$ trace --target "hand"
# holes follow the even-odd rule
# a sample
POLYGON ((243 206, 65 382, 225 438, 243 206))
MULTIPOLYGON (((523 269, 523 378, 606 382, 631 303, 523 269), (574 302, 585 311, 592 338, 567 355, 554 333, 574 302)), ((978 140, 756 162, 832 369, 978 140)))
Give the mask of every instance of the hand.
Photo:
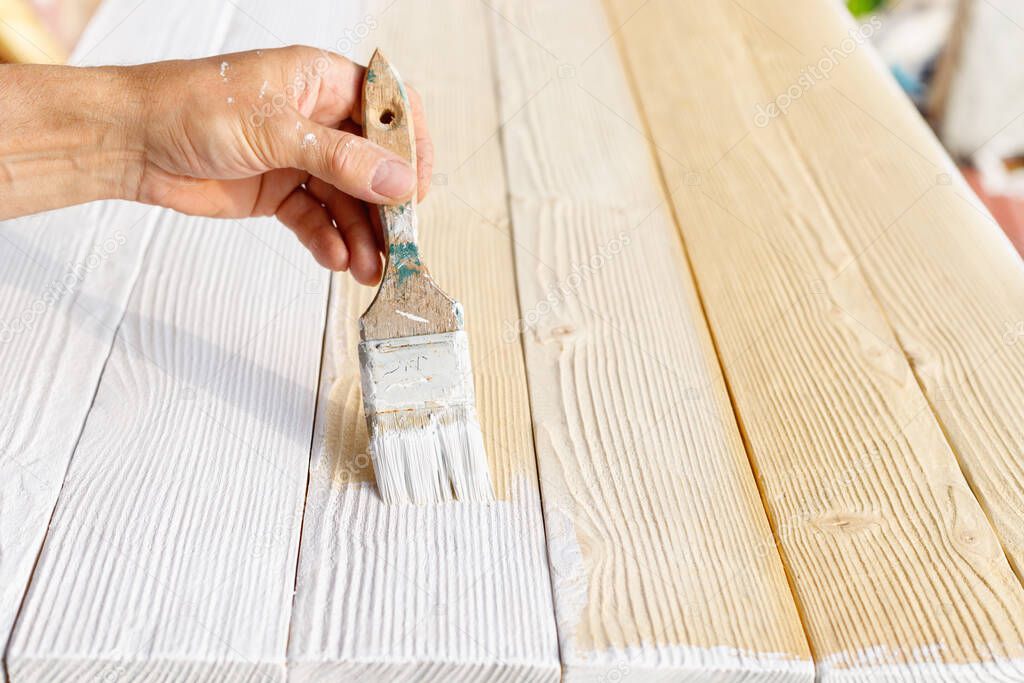
POLYGON ((139 171, 135 199, 190 214, 220 217, 277 216, 326 268, 350 271, 363 285, 378 282, 381 271, 379 230, 372 226, 365 201, 377 204, 406 202, 414 192, 421 198, 428 189, 433 151, 418 96, 410 89, 416 135, 418 180, 406 162, 360 136, 363 68, 340 56, 304 46, 224 55, 200 60, 167 62, 131 67, 131 77, 145 89, 144 159, 139 171))
POLYGON ((340 56, 304 46, 224 55, 200 60, 174 61, 119 68, 87 68, 0 64, 0 219, 103 198, 125 198, 167 207, 189 214, 233 218, 276 215, 326 268, 350 271, 360 283, 374 284, 381 274, 381 232, 373 227, 366 203, 398 203, 427 192, 433 158, 420 98, 409 88, 416 137, 418 179, 404 161, 360 136, 363 68, 340 56))

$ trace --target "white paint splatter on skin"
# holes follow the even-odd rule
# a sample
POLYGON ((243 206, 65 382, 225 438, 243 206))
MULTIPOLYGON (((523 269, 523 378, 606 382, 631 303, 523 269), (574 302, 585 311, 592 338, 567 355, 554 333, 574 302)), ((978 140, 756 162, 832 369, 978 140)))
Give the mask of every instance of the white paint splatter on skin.
POLYGON ((226 75, 227 72, 230 67, 229 63, 226 61, 222 61, 220 65, 220 75, 223 80, 227 81, 228 79, 226 75))
POLYGON ((317 137, 312 133, 307 133, 303 138, 303 147, 317 144, 317 137))
POLYGON ((264 80, 259 91, 259 99, 263 99, 269 84, 267 80, 264 80))
POLYGON ((229 96, 228 98, 227 96, 227 103, 229 104, 233 104, 235 100, 234 99, 234 98, 229 96))

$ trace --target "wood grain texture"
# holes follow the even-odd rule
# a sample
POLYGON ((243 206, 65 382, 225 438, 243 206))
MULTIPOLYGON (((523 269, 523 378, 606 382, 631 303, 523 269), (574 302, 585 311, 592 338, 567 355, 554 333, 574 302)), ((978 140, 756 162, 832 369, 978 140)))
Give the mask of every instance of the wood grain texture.
MULTIPOLYGON (((146 207, 106 203, 54 212, 0 224, 0 261, 3 265, 0 281, 0 380, 5 388, 0 395, 0 627, 0 651, 5 649, 73 451, 130 292, 156 212, 146 207)), ((0 681, 6 680, 0 667, 0 681)))
MULTIPOLYGON (((158 213, 154 208, 120 202, 102 202, 0 223, 0 350, 3 360, 0 377, 5 388, 0 397, 0 557, 0 652, 4 651, 70 461, 135 280, 158 213)), ((92 37, 71 55, 72 64, 106 64, 131 53, 115 41, 108 43, 92 37)), ((135 59, 168 53, 173 43, 163 35, 150 39, 145 48, 136 48, 135 59)), ((106 14, 110 21, 121 21, 125 16, 112 6, 106 14)), ((92 32, 108 33, 100 21, 92 32)), ((0 666, 0 681, 4 681, 4 668, 0 666)))
POLYGON ((325 295, 323 278, 305 258, 293 238, 268 218, 249 228, 275 250, 260 246, 241 261, 228 256, 239 246, 236 234, 203 220, 167 216, 161 221, 142 277, 136 286, 69 471, 6 659, 14 681, 81 680, 117 672, 139 681, 147 676, 199 680, 281 679, 303 499, 325 295))
POLYGON ((658 680, 812 681, 810 653, 733 414, 685 257, 637 113, 602 6, 593 2, 555 0, 535 3, 497 2, 491 15, 502 105, 502 133, 509 178, 520 304, 520 317, 506 321, 506 331, 525 345, 564 677, 568 681, 658 680))
POLYGON ((557 681, 560 674, 521 346, 501 340, 501 321, 515 315, 516 303, 505 198, 506 186, 495 131, 498 125, 484 6, 476 0, 457 0, 430 4, 400 0, 376 3, 365 9, 377 25, 354 51, 363 60, 379 45, 409 84, 422 94, 437 148, 435 186, 419 210, 422 251, 440 285, 464 303, 481 422, 498 502, 490 505, 468 503, 422 506, 384 506, 373 484, 360 403, 357 320, 373 292, 354 286, 347 276, 334 281, 324 368, 288 655, 290 674, 295 681, 557 681), (459 26, 457 40, 447 34, 459 26))
MULTIPOLYGON (((228 223, 158 212, 154 232, 66 477, 6 658, 13 681, 145 680, 242 681, 284 679, 285 650, 319 368, 328 279, 289 232, 272 219, 228 223)), ((117 58, 134 61, 189 53, 239 49, 266 42, 266 32, 244 13, 258 11, 258 3, 193 5, 172 9, 156 4, 112 2, 105 5, 87 35, 107 35, 88 49, 112 48, 117 58), (165 23, 190 29, 181 43, 154 41, 152 26, 165 23)), ((267 2, 275 14, 275 31, 294 39, 309 30, 305 19, 289 20, 286 8, 267 2)), ((103 220, 120 227, 139 208, 116 206, 103 220)))
MULTIPOLYGON (((844 95, 810 99, 793 120, 794 130, 812 131, 831 140, 828 150, 811 144, 803 158, 827 205, 848 219, 835 221, 892 327, 977 496, 1000 537, 1004 549, 1019 578, 1024 577, 1024 335, 1024 262, 1000 229, 892 82, 877 88, 878 65, 867 59, 837 69, 834 87, 844 95), (841 176, 833 170, 836 156, 858 160, 845 167, 841 176)), ((847 33, 847 23, 816 7, 810 20, 835 44, 847 33)), ((992 5, 982 4, 976 10, 992 21, 992 5)), ((1008 114, 990 129, 992 133, 1013 118, 1008 114)), ((782 79, 780 64, 773 76, 782 79)))
MULTIPOLYGON (((809 1, 689 5, 656 0, 643 4, 622 0, 610 4, 617 21, 630 17, 619 35, 654 140, 737 409, 799 603, 821 680, 1020 680, 1024 675, 1024 593, 933 412, 935 389, 923 367, 955 372, 964 354, 975 354, 977 328, 1020 306, 1019 267, 1010 262, 1010 245, 958 198, 962 183, 868 49, 860 44, 833 6, 809 1), (832 64, 829 79, 822 75, 820 59, 832 64)), ((1015 370, 978 392, 1020 410, 1015 370)), ((1004 444, 1010 429, 988 432, 987 443, 1004 444)), ((1019 477, 1020 462, 1008 466, 1005 477, 1019 477)), ((963 441, 951 432, 958 453, 964 457, 963 441)))

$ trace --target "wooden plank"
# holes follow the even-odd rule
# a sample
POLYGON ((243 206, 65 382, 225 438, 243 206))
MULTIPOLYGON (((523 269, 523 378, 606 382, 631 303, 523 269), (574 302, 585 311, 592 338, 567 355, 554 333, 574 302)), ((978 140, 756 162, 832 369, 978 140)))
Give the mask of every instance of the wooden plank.
MULTIPOLYGON (((0 541, 0 650, 5 648, 56 502, 62 482, 139 267, 143 247, 149 237, 156 211, 145 207, 104 202, 0 224, 0 262, 4 267, 0 291, 0 341, 4 361, 0 368, 0 380, 5 389, 0 395, 0 541)), ((0 668, 0 681, 6 680, 0 668)))
MULTIPOLYGON (((1006 554, 1018 577, 1024 577, 1024 427, 1024 263, 929 131, 914 114, 893 82, 885 88, 874 87, 879 75, 872 62, 864 60, 837 71, 834 87, 840 99, 813 98, 797 124, 802 130, 829 131, 830 146, 810 145, 804 157, 827 203, 848 212, 851 219, 836 223, 856 256, 856 262, 874 292, 955 452, 966 476, 1001 539, 1006 554), (835 173, 834 157, 860 160, 835 173), (839 125, 850 132, 842 135, 832 133, 839 125)), ((842 40, 846 26, 828 13, 816 9, 815 26, 828 27, 833 44, 842 40)), ((982 2, 977 11, 986 16, 993 6, 982 2)), ((1012 120, 1009 114, 991 132, 1012 120)))
MULTIPOLYGON (((101 202, 0 223, 0 263, 4 264, 0 303, 0 339, 4 359, 0 375, 5 390, 0 397, 0 587, 0 651, 4 651, 71 458, 143 259, 159 210, 123 202, 101 202)), ((137 61, 171 55, 181 44, 172 30, 149 36, 145 44, 128 48, 118 40, 103 40, 122 21, 129 32, 135 29, 127 3, 110 3, 71 56, 70 62, 85 65, 137 61)), ((166 19, 173 25, 189 10, 185 7, 165 10, 166 19)), ((196 41, 207 35, 206 25, 195 28, 196 41)), ((0 666, 0 683, 5 681, 5 668, 0 666)))
MULTIPOLYGON (((1018 680, 1024 671, 1024 594, 930 407, 934 386, 926 379, 924 396, 900 343, 921 373, 922 361, 956 367, 941 354, 951 348, 974 349, 974 319, 986 327, 999 315, 1020 306, 1018 267, 1009 263, 1010 245, 968 210, 956 210, 963 185, 873 55, 848 33, 838 8, 813 1, 709 4, 699 6, 653 0, 636 10, 636 2, 613 2, 614 15, 623 19, 635 12, 619 35, 655 142, 744 432, 782 548, 822 680, 1018 680), (994 299, 993 312, 972 311, 961 305, 974 299, 970 278, 977 274, 994 299), (967 271, 971 287, 954 285, 953 273, 967 271), (819 65, 831 62, 827 83, 819 65), (1005 293, 987 288, 1000 280, 1005 293)), ((1020 409, 1020 394, 1011 381, 987 390, 1020 409)), ((985 442, 998 445, 1009 429, 985 435, 985 442)))
POLYGON ((508 337, 524 339, 565 680, 813 680, 809 650, 732 410, 693 282, 623 70, 610 26, 599 3, 553 0, 533 3, 497 2, 491 17, 495 38, 520 300, 520 317, 506 322, 508 337))
POLYGON ((356 320, 373 294, 342 277, 335 279, 324 369, 289 648, 289 669, 293 680, 484 681, 557 681, 558 657, 521 347, 501 340, 501 321, 515 316, 516 304, 502 165, 495 130, 498 125, 484 5, 475 0, 423 3, 400 0, 375 3, 367 12, 377 26, 355 50, 364 61, 376 45, 423 96, 437 150, 435 186, 420 210, 421 247, 428 265, 441 287, 464 303, 477 393, 477 402, 498 501, 492 505, 462 503, 424 507, 383 505, 373 485, 359 390, 356 320))
MULTIPOLYGON (((159 219, 70 467, 6 656, 11 678, 17 681, 106 680, 284 680, 285 651, 325 315, 327 278, 293 237, 273 219, 228 223, 159 212, 159 219)), ((114 50, 122 60, 151 59, 189 51, 213 52, 267 43, 266 31, 245 13, 256 13, 259 3, 188 5, 170 14, 165 6, 127 1, 106 4, 88 34, 108 36, 93 45, 114 50), (151 26, 170 24, 178 43, 153 42, 151 26)), ((316 6, 300 17, 268 1, 277 34, 295 40, 317 24, 316 6)), ((120 227, 135 208, 115 207, 105 219, 120 227)))

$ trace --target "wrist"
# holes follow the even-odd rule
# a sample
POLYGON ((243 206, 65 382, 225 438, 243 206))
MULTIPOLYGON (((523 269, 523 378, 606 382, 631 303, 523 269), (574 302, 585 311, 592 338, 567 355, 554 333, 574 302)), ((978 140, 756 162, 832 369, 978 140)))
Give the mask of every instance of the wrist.
POLYGON ((144 163, 144 110, 141 86, 130 68, 80 68, 24 65, 0 67, 0 158, 7 172, 0 179, 0 192, 6 205, 0 208, 0 217, 9 217, 98 199, 134 198, 144 163))

